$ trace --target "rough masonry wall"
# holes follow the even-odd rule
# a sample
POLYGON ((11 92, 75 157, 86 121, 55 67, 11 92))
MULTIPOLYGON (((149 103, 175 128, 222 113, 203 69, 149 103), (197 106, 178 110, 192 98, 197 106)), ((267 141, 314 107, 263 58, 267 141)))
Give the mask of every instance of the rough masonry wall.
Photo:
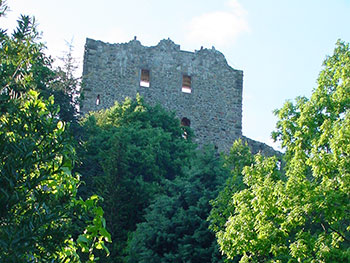
POLYGON ((242 135, 242 90, 243 72, 230 67, 222 54, 214 49, 202 49, 194 52, 180 51, 180 46, 175 44, 170 39, 160 41, 158 45, 150 47, 144 46, 136 39, 124 44, 109 44, 87 38, 85 49, 83 73, 84 79, 84 101, 81 110, 82 114, 113 106, 115 101, 121 102, 127 97, 135 98, 137 93, 144 97, 146 102, 152 104, 159 103, 165 108, 176 112, 180 120, 184 117, 189 119, 199 144, 214 143, 222 151, 227 151, 232 145, 233 141, 242 135), (150 73, 150 87, 140 87, 141 69, 147 69, 150 73), (191 93, 182 92, 182 75, 187 75, 191 77, 191 93), (95 103, 99 98, 99 105, 95 103))

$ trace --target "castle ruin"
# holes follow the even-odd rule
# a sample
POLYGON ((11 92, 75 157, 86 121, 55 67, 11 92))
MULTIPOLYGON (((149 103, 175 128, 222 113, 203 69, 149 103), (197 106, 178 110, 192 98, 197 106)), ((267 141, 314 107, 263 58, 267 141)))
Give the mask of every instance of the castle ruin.
MULTIPOLYGON (((235 139, 242 137, 242 93, 243 71, 234 69, 229 66, 223 54, 214 49, 202 49, 191 52, 180 50, 180 46, 169 39, 160 41, 156 46, 147 47, 142 45, 136 38, 128 43, 116 44, 111 44, 91 39, 86 40, 83 69, 84 85, 83 89, 84 99, 80 113, 84 114, 113 106, 115 101, 122 102, 126 97, 135 98, 138 92, 148 104, 160 103, 167 110, 174 111, 183 125, 190 126, 195 132, 197 144, 213 143, 221 151, 227 152, 235 139)), ((271 148, 266 145, 243 137, 253 149, 254 152, 271 148)))

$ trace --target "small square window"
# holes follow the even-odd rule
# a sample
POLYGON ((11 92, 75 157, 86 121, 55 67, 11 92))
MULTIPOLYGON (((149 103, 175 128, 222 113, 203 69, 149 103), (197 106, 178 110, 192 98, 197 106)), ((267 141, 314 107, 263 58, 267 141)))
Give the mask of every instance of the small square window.
POLYGON ((150 87, 150 71, 146 69, 141 69, 140 86, 145 87, 150 87))
POLYGON ((191 93, 191 77, 187 75, 183 75, 182 84, 182 92, 187 93, 191 93))

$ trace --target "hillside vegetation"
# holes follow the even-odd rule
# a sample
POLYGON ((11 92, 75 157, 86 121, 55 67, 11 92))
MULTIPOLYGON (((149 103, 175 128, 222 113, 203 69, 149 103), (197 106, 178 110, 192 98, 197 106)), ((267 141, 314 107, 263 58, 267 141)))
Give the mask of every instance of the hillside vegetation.
MULTIPOLYGON (((145 263, 182 262, 350 262, 350 45, 338 40, 333 55, 326 58, 311 98, 299 97, 293 102, 289 101, 274 113, 279 117, 272 137, 284 147, 283 159, 251 154, 248 146, 240 140, 233 142, 229 154, 219 153, 211 143, 199 149, 194 142, 195 135, 189 127, 181 126, 175 113, 165 111, 160 105, 150 106, 139 97, 115 103, 113 107, 81 117, 77 112, 79 80, 74 77, 74 63, 69 51, 61 68, 52 67, 52 59, 45 55, 44 46, 39 40, 34 18, 22 15, 15 30, 11 35, 4 28, 0 30, 0 262, 141 262, 145 263)), ((5 14, 7 6, 0 0, 0 17, 5 14)))

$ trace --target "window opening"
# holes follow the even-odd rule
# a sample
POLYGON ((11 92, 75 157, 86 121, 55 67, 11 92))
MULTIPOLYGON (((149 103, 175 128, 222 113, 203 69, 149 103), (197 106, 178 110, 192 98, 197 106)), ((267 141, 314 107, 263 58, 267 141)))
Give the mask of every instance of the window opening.
MULTIPOLYGON (((181 119, 181 126, 186 127, 190 127, 190 120, 187 118, 185 117, 181 119)), ((188 135, 188 130, 184 128, 183 131, 183 135, 181 136, 185 139, 187 139, 188 135)))
POLYGON ((183 75, 182 84, 182 92, 187 93, 191 93, 191 77, 187 75, 183 75))
POLYGON ((96 105, 100 105, 100 94, 98 94, 96 100, 96 105))
POLYGON ((181 126, 191 127, 190 126, 190 120, 187 118, 185 117, 181 119, 181 126))
POLYGON ((150 71, 146 69, 141 69, 140 86, 145 87, 150 87, 150 71))

